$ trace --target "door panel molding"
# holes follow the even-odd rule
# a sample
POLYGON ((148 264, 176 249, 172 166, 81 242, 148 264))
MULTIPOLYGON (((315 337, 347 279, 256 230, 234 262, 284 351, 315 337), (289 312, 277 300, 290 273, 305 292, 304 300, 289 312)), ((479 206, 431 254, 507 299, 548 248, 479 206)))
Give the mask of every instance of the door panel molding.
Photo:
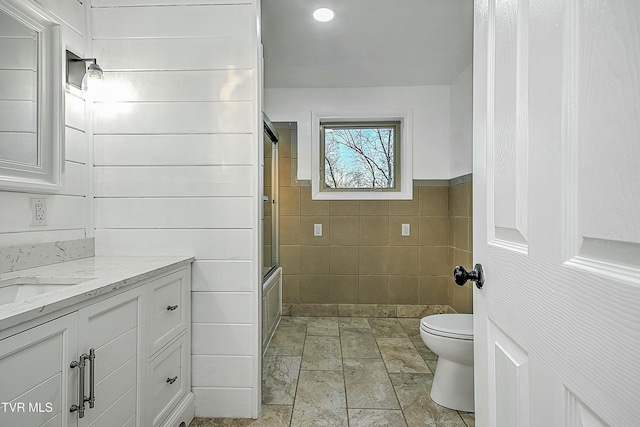
POLYGON ((603 421, 587 407, 575 396, 571 390, 565 388, 565 397, 566 423, 567 427, 608 427, 608 425, 603 421))
POLYGON ((637 136, 640 132, 640 119, 637 114, 636 100, 628 91, 639 92, 637 75, 640 71, 640 40, 633 35, 635 24, 622 2, 604 2, 598 1, 565 2, 565 49, 564 62, 565 102, 567 106, 565 142, 566 150, 566 189, 567 211, 565 217, 565 227, 568 232, 567 265, 598 275, 640 286, 640 202, 633 195, 640 186, 640 174, 629 174, 640 156, 640 146, 637 142, 637 136), (636 88, 628 87, 628 82, 635 82, 636 88))
POLYGON ((492 1, 492 12, 490 16, 490 27, 492 31, 489 38, 490 51, 489 82, 490 97, 488 107, 489 118, 488 131, 488 185, 492 199, 489 205, 489 217, 491 224, 492 244, 499 245, 506 249, 524 253, 528 251, 528 116, 528 63, 529 57, 528 0, 492 1))
POLYGON ((498 328, 493 322, 488 321, 489 342, 493 344, 490 348, 489 361, 489 374, 491 391, 489 400, 490 410, 490 426, 509 427, 514 426, 525 427, 529 425, 529 405, 530 395, 528 356, 526 352, 498 328))

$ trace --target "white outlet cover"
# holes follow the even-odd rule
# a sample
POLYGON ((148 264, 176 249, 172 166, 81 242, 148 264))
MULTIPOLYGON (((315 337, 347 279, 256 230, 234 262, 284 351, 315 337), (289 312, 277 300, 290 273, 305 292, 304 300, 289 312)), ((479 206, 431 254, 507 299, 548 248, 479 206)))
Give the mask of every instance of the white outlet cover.
POLYGON ((31 219, 30 226, 43 226, 47 225, 46 200, 42 198, 30 198, 31 215, 31 219))
POLYGON ((402 236, 410 236, 410 224, 402 224, 402 236))
POLYGON ((314 237, 318 237, 322 236, 322 224, 314 224, 314 237))

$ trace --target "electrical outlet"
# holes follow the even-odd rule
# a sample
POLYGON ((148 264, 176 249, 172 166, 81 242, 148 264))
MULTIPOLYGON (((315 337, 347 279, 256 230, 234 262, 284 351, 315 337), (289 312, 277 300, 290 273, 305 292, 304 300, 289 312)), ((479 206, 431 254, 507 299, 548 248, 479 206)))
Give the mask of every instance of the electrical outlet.
POLYGON ((322 236, 322 224, 314 224, 314 235, 315 237, 319 237, 322 236))
POLYGON ((45 226, 47 223, 46 200, 43 198, 30 198, 31 212, 31 226, 45 226))
POLYGON ((410 236, 410 224, 402 224, 402 230, 401 235, 404 236, 410 236))

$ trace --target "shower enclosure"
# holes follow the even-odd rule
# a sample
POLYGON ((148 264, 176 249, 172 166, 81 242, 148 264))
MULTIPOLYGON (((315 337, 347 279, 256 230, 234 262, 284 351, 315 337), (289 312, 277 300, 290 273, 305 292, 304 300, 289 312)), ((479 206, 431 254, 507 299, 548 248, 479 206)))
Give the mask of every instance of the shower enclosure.
POLYGON ((263 113, 264 127, 264 178, 262 228, 263 235, 262 266, 263 283, 262 290, 262 342, 263 352, 266 350, 278 324, 282 313, 282 276, 278 260, 278 227, 279 223, 278 214, 278 133, 267 117, 263 113))
POLYGON ((278 267, 278 154, 278 143, 279 137, 275 128, 266 115, 263 112, 264 128, 264 178, 262 231, 263 229, 263 256, 262 273, 264 282, 278 267))

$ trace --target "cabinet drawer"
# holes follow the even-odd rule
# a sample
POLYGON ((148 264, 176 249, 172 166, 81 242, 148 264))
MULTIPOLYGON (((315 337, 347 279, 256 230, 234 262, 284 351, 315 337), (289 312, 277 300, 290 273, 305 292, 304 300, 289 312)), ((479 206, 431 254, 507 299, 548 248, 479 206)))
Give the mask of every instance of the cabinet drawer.
POLYGON ((187 304, 190 304, 189 297, 189 278, 186 269, 160 278, 150 283, 148 287, 149 296, 148 315, 149 335, 148 348, 148 355, 151 356, 185 330, 188 325, 189 320, 187 316, 189 312, 187 304))
POLYGON ((149 363, 147 372, 148 380, 148 397, 147 402, 153 424, 154 427, 160 424, 173 408, 187 392, 188 360, 187 335, 183 334, 180 338, 166 348, 154 359, 149 363))

